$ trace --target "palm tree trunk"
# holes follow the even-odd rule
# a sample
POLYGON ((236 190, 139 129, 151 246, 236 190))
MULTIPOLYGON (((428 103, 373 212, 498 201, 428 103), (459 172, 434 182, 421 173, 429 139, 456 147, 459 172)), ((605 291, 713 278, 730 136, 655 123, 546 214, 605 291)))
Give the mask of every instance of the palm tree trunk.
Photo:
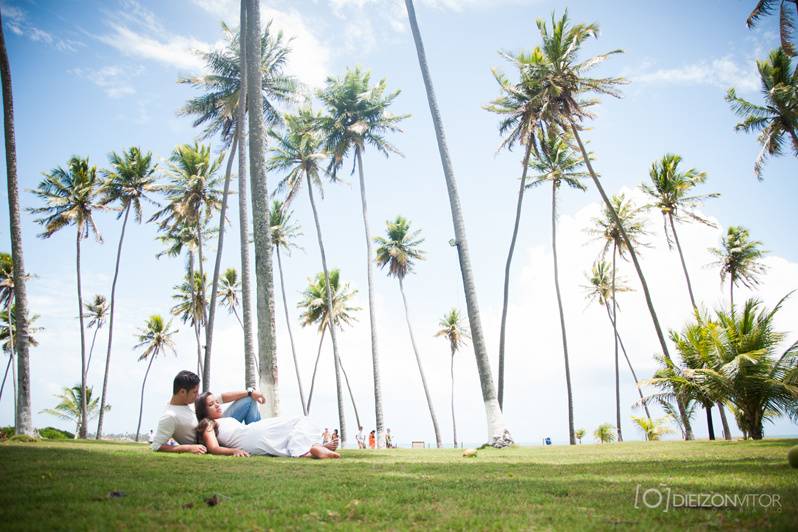
POLYGON ((512 438, 504 420, 501 408, 498 402, 483 333, 476 292, 475 282, 470 259, 464 221, 455 178, 445 138, 445 134, 427 63, 423 44, 417 22, 412 0, 405 0, 406 6, 435 131, 448 194, 468 314, 472 340, 479 375, 484 406, 486 411, 488 439, 491 445, 501 447, 512 444, 512 438))
POLYGON ((716 440, 715 435, 711 409, 712 407, 711 403, 703 405, 706 413, 707 423, 708 428, 709 440, 716 440))
POLYGON ((276 343, 272 254, 272 246, 269 222, 269 202, 264 155, 266 145, 262 98, 260 97, 262 84, 261 59, 261 29, 259 0, 247 0, 246 37, 247 84, 251 89, 253 97, 247 100, 250 112, 249 131, 249 152, 255 251, 255 265, 257 297, 256 302, 258 321, 258 351, 260 362, 260 387, 266 398, 266 409, 269 417, 278 416, 280 411, 278 387, 279 383, 276 343))
POLYGON ((235 317, 242 328, 242 332, 244 330, 244 326, 242 321, 235 307, 234 306, 232 310, 235 317))
POLYGON ((86 367, 85 371, 86 379, 90 368, 90 365, 96 340, 96 337, 101 327, 97 326, 93 335, 93 338, 90 347, 89 356, 87 360, 86 367))
POLYGON ((18 369, 18 376, 15 380, 18 384, 17 405, 15 409, 15 420, 16 434, 34 435, 31 412, 29 343, 29 317, 25 273, 18 184, 13 101, 10 66, 2 28, 2 16, 0 16, 0 77, 2 84, 4 120, 4 132, 7 178, 7 184, 13 266, 14 293, 16 302, 15 315, 15 326, 17 330, 16 346, 18 369))
POLYGON ((733 294, 734 282, 734 278, 732 275, 730 278, 730 300, 731 312, 733 315, 734 311, 734 303, 733 294))
POLYGON ((504 380, 505 352, 505 343, 506 323, 509 299, 510 270, 520 223, 523 199, 525 194, 525 188, 532 143, 531 139, 528 140, 523 160, 522 175, 520 182, 514 223, 510 246, 506 262, 503 295, 503 302, 501 324, 500 329, 499 352, 498 389, 498 400, 500 406, 503 410, 504 380))
MULTIPOLYGON (((663 354, 666 359, 671 360, 666 341, 659 323, 653 304, 649 290, 634 248, 617 214, 601 184, 593 168, 586 150, 580 136, 576 125, 571 121, 570 126, 592 179, 614 221, 618 226, 624 241, 629 251, 644 293, 647 305, 663 354)), ((694 440, 690 421, 686 414, 685 406, 682 399, 677 398, 677 405, 680 416, 685 429, 685 440, 694 440)))
POLYGON ((556 238, 556 198, 557 186, 554 180, 552 185, 552 242, 554 273, 555 289, 557 298, 560 322, 565 368, 568 408, 568 417, 569 441, 572 446, 576 444, 574 423, 572 387, 570 373, 566 331, 562 301, 560 290, 556 238))
POLYGON ((290 318, 284 283, 284 276, 282 266, 280 250, 278 245, 276 249, 276 253, 280 278, 280 283, 286 321, 295 369, 298 386, 303 413, 306 417, 308 414, 300 374, 294 341, 290 323, 290 318))
POLYGON ((194 277, 194 256, 192 251, 189 251, 188 256, 188 274, 190 290, 191 304, 190 310, 193 322, 192 326, 194 330, 197 352, 197 375, 203 375, 202 360, 202 353, 199 326, 200 319, 196 315, 195 309, 194 307, 196 300, 194 277))
POLYGON ((220 213, 219 231, 210 297, 210 301, 206 326, 205 357, 203 380, 203 390, 207 392, 210 388, 210 374, 212 349, 213 331, 216 309, 217 292, 219 280, 224 239, 227 206, 230 186, 232 166, 233 160, 236 154, 238 139, 237 134, 233 139, 229 153, 224 182, 222 203, 220 213))
POLYGON ((405 312, 405 316, 412 345, 420 375, 432 422, 436 439, 437 448, 441 448, 443 444, 436 415, 434 409, 433 405, 418 349, 414 337, 409 315, 408 306, 403 286, 403 279, 399 276, 399 285, 405 312))
MULTIPOLYGON (((196 230, 197 242, 198 264, 198 271, 201 283, 200 284, 202 291, 199 301, 202 305, 202 313, 200 321, 200 329, 207 326, 207 322, 208 318, 207 313, 207 305, 206 278, 204 272, 204 259, 203 248, 202 225, 203 225, 200 214, 197 221, 198 222, 196 230)), ((203 369, 203 376, 204 374, 204 367, 203 369)))
POLYGON ((722 426, 724 440, 730 441, 732 438, 730 430, 723 403, 719 401, 717 402, 717 406, 719 410, 722 426))
POLYGON ((155 357, 154 354, 150 354, 150 358, 144 378, 142 385, 141 392, 140 406, 140 410, 135 441, 138 442, 140 433, 142 417, 143 413, 143 404, 145 387, 147 378, 152 364, 155 357))
POLYGON ((322 331, 318 346, 317 355, 314 366, 309 393, 307 404, 307 411, 309 416, 314 389, 315 387, 315 381, 322 348, 325 332, 326 334, 326 326, 322 331))
POLYGON ((87 432, 86 378, 85 336, 81 278, 81 270, 80 266, 81 262, 80 246, 81 236, 81 228, 78 227, 76 233, 76 261, 77 287, 79 311, 80 341, 81 339, 81 387, 80 424, 79 439, 85 439, 87 432))
POLYGON ((617 321, 613 319, 613 317, 608 304, 605 301, 605 308, 609 319, 613 327, 614 332, 621 349, 634 380, 640 399, 646 414, 646 416, 651 422, 651 416, 649 410, 648 405, 643 401, 644 397, 639 385, 639 381, 626 351, 621 337, 617 329, 617 321))
POLYGON ((366 242, 367 256, 367 273, 370 331, 375 401, 376 435, 377 448, 384 448, 384 425, 379 360, 376 323, 376 313, 374 299, 373 266, 372 255, 372 242, 368 223, 367 210, 367 205, 361 147, 356 145, 355 152, 358 168, 363 222, 366 242))
MULTIPOLYGON (((615 375, 616 420, 616 425, 618 442, 623 442, 621 422, 620 403, 619 365, 619 338, 613 325, 615 331, 614 338, 614 353, 615 375)), ((611 290, 613 302, 611 322, 615 323, 617 316, 616 285, 616 271, 617 243, 613 241, 612 270, 611 290)))
POLYGON ((356 422, 358 427, 362 426, 359 416, 359 414, 354 397, 347 374, 343 365, 343 361, 339 359, 339 364, 341 369, 341 373, 343 374, 345 383, 347 388, 356 418, 356 422))
POLYGON ((2 382, 2 384, 0 384, 0 399, 2 399, 2 395, 9 371, 10 367, 11 367, 13 358, 10 355, 9 357, 2 382))
MULTIPOLYGON (((347 434, 346 430, 342 388, 340 374, 340 360, 337 341, 337 334, 335 330, 334 321, 333 297, 326 257, 318 214, 313 194, 313 188, 310 176, 306 173, 306 180, 309 198, 313 214, 317 237, 325 280, 327 310, 330 324, 329 329, 333 348, 335 372, 341 446, 344 447, 347 440, 347 434)), ((321 350, 321 341, 319 348, 321 350)))
MULTIPOLYGON (((246 63, 246 38, 240 38, 240 96, 237 111, 237 124, 236 133, 238 140, 238 198, 240 251, 242 286, 242 297, 244 344, 245 382, 247 387, 255 387, 258 382, 259 369, 257 365, 253 335, 253 320, 251 296, 252 292, 252 279, 249 249, 249 225, 247 193, 247 148, 245 140, 246 130, 247 86, 246 63)), ((246 0, 241 0, 241 33, 247 27, 246 6, 246 0)))
POLYGON ((668 213, 668 218, 676 244, 685 277, 692 306, 695 311, 697 307, 693 292, 692 287, 683 253, 673 219, 672 213, 668 213))
POLYGON ((104 415, 106 409, 107 395, 107 391, 113 335, 113 331, 115 312, 115 293, 119 272, 121 257, 122 245, 123 243, 130 210, 130 203, 126 207, 117 250, 114 277, 112 283, 109 314, 109 326, 108 341, 104 374, 101 399, 96 436, 97 440, 101 439, 103 429, 104 415))
POLYGON ((450 371, 451 375, 451 410, 452 416, 453 434, 454 448, 458 447, 455 413, 454 388, 454 361, 455 351, 456 350, 452 349, 451 358, 451 367, 450 371))

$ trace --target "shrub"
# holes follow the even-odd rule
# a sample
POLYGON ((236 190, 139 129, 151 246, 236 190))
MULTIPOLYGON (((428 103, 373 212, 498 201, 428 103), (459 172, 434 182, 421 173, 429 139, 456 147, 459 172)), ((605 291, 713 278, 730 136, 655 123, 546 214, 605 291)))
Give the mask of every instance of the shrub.
POLYGON ((39 441, 37 438, 24 434, 16 434, 7 439, 9 442, 24 443, 31 443, 39 441))
POLYGON ((790 465, 794 468, 798 468, 798 445, 792 447, 788 452, 788 461, 790 465))
POLYGON ((15 430, 13 426, 8 426, 6 427, 0 427, 0 441, 6 440, 15 434, 15 430))
POLYGON ((63 430, 48 426, 44 428, 38 430, 40 437, 45 439, 52 440, 61 440, 74 439, 74 434, 63 430))

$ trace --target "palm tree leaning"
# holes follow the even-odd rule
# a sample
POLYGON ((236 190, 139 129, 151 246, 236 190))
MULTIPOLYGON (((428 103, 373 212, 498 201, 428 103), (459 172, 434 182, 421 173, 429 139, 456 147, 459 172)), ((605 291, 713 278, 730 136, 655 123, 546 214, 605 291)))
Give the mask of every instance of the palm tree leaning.
MULTIPOLYGON (((321 226, 312 188, 317 187, 323 199, 321 176, 325 172, 321 165, 326 156, 323 152, 321 135, 316 126, 320 117, 309 105, 300 109, 296 115, 285 116, 286 128, 282 135, 270 130, 273 143, 267 167, 268 171, 278 171, 286 174, 277 186, 277 192, 285 194, 285 205, 290 205, 302 187, 306 184, 313 217, 321 259, 325 293, 322 299, 328 315, 335 316, 333 305, 335 300, 332 290, 334 286, 331 281, 322 234, 321 226)), ((330 328, 337 387, 340 391, 340 356, 335 328, 330 328)), ((338 399, 339 427, 342 446, 347 440, 343 401, 343 396, 339 392, 338 399)), ((312 397, 313 382, 312 381, 307 403, 308 412, 312 397)), ((322 327, 319 348, 320 352, 325 330, 322 327)))
MULTIPOLYGON (((94 419, 99 413, 99 398, 93 397, 93 387, 85 387, 85 398, 82 386, 76 385, 70 388, 64 387, 62 393, 55 396, 61 401, 53 408, 42 410, 40 413, 51 415, 63 420, 76 423, 75 435, 86 431, 82 429, 83 410, 82 405, 86 405, 88 420, 94 419)), ((105 409, 110 410, 111 406, 107 405, 105 409)))
POLYGON ((86 369, 87 379, 97 334, 105 324, 108 314, 108 303, 106 297, 98 293, 91 302, 84 304, 86 311, 88 320, 87 329, 95 329, 90 347, 88 359, 86 365, 86 369))
POLYGON ((789 56, 796 56, 796 49, 792 42, 794 25, 794 18, 798 13, 798 0, 757 0, 756 4, 746 21, 748 27, 753 28, 763 16, 770 15, 775 9, 778 4, 780 15, 779 19, 780 39, 781 47, 789 56), (790 4, 794 5, 795 13, 791 14, 789 9, 791 9, 790 4))
POLYGON ((714 228, 715 224, 695 213, 694 209, 700 206, 705 199, 720 197, 718 193, 690 195, 694 188, 706 181, 706 173, 692 168, 682 172, 678 167, 682 160, 681 156, 674 154, 667 154, 652 164, 649 174, 652 185, 642 184, 641 188, 653 201, 644 208, 659 209, 663 217, 665 235, 670 250, 675 240, 685 278, 692 307, 694 311, 698 309, 680 241, 676 229, 675 221, 683 221, 690 220, 695 221, 714 228))
POLYGON ((762 241, 751 240, 749 231, 741 226, 730 226, 722 239, 720 248, 710 248, 709 251, 719 259, 711 265, 720 267, 720 279, 722 284, 729 277, 730 305, 731 313, 734 313, 734 286, 739 283, 748 288, 752 288, 759 284, 759 278, 766 272, 766 266, 760 261, 767 253, 762 247, 762 241))
POLYGON ((420 246, 424 239, 419 238, 420 230, 412 231, 410 222, 401 216, 397 216, 395 220, 386 222, 387 237, 377 237, 373 240, 378 246, 376 253, 376 261, 380 268, 388 267, 388 276, 397 277, 404 307, 406 322, 430 414, 435 434, 437 447, 442 448, 442 440, 421 359, 414 337, 403 282, 407 274, 413 271, 415 261, 425 259, 420 246))
POLYGON ((527 186, 532 187, 551 182, 552 188, 551 210, 552 232, 552 244, 555 288, 558 304, 565 368, 568 408, 569 441, 572 446, 576 444, 573 409, 573 399, 565 322, 559 280, 559 269, 557 255, 557 193, 560 187, 565 184, 572 188, 583 191, 588 188, 580 181, 589 175, 583 170, 584 162, 580 156, 576 155, 569 144, 570 140, 551 127, 541 140, 541 148, 530 163, 536 174, 527 186))
MULTIPOLYGON (((81 349, 81 389, 86 390, 86 363, 83 297, 81 283, 81 241, 93 233, 98 242, 103 241, 95 224, 93 216, 94 211, 104 208, 97 196, 100 184, 96 167, 89 165, 88 158, 74 157, 70 158, 66 169, 59 167, 46 174, 33 193, 46 203, 43 207, 31 208, 29 212, 43 216, 35 221, 44 226, 44 231, 38 236, 48 239, 65 226, 74 225, 76 229, 76 263, 81 349)), ((81 393, 83 404, 79 438, 85 438, 87 433, 86 393, 81 393)))
POLYGON ((243 330, 243 323, 238 313, 238 308, 241 303, 240 293, 242 292, 241 284, 238 279, 238 272, 233 268, 227 268, 221 275, 217 294, 218 304, 228 309, 228 313, 233 313, 243 330))
POLYGON ((201 356, 201 328, 207 306, 207 278, 199 272, 189 270, 182 283, 173 287, 174 291, 172 298, 176 303, 171 309, 171 314, 180 318, 183 323, 190 322, 194 332, 197 345, 197 365, 199 374, 203 373, 203 360, 201 356))
POLYGON ((370 82, 370 74, 357 68, 348 70, 342 78, 328 78, 326 87, 317 94, 326 109, 326 114, 321 115, 317 123, 324 139, 324 148, 330 156, 328 171, 334 179, 344 163, 344 159, 351 154, 354 158, 359 178, 362 213, 366 243, 369 313, 374 384, 377 446, 384 447, 384 426, 380 377, 375 301, 375 290, 373 284, 372 239, 369 228, 363 163, 362 156, 368 144, 387 157, 392 153, 401 155, 397 148, 385 139, 385 134, 401 132, 397 124, 410 115, 394 115, 387 109, 399 94, 398 90, 386 94, 387 84, 384 79, 372 86, 370 82))
POLYGON ((101 189, 102 202, 107 205, 113 205, 120 210, 117 218, 123 218, 122 226, 117 251, 114 274, 112 283, 109 313, 108 341, 96 439, 100 439, 102 435, 105 409, 107 398, 115 314, 116 290, 120 267, 122 247, 128 220, 132 209, 136 223, 141 223, 143 213, 142 200, 153 205, 159 205, 147 195, 161 190, 156 177, 157 163, 153 163, 151 152, 143 153, 139 147, 132 147, 120 154, 112 152, 109 157, 111 168, 104 172, 105 180, 101 189))
POLYGON ((138 344, 133 347, 136 349, 144 349, 138 359, 140 361, 149 359, 142 385, 141 394, 139 419, 138 421, 135 441, 138 442, 140 433, 143 410, 143 404, 146 381, 153 362, 157 356, 168 351, 176 354, 173 337, 178 331, 171 329, 172 321, 165 322, 162 316, 156 314, 149 317, 146 321, 144 326, 137 335, 138 344))
POLYGON ((790 56, 781 48, 771 52, 767 60, 757 60, 757 66, 760 76, 764 105, 757 105, 737 96, 734 87, 728 90, 726 97, 736 115, 743 120, 734 126, 736 131, 742 131, 746 133, 758 132, 758 141, 762 147, 754 162, 754 174, 759 180, 763 179, 763 167, 768 157, 782 155, 785 137, 789 137, 794 155, 798 158, 798 66, 792 67, 790 56))
POLYGON ((17 310, 15 325, 18 331, 16 342, 18 361, 18 381, 17 406, 15 410, 15 432, 19 434, 34 435, 31 412, 29 344, 29 315, 24 262, 21 217, 17 172, 17 165, 13 98, 10 66, 4 37, 2 16, 0 13, 0 78, 3 96, 3 117, 8 199, 10 224, 10 234, 13 262, 14 293, 17 310))
POLYGON ((467 310, 483 400, 485 408, 489 443, 495 447, 504 447, 513 443, 512 437, 505 423, 500 405, 498 401, 480 317, 475 284, 464 221, 455 177, 446 141, 441 117, 430 74, 423 43, 418 25, 412 0, 405 0, 406 7, 433 123, 449 199, 455 237, 454 242, 457 248, 467 310))
POLYGON ((298 247, 294 242, 295 238, 302 235, 298 225, 294 224, 292 218, 293 213, 279 200, 274 200, 270 212, 270 223, 271 235, 277 258, 280 277, 280 284, 288 333, 290 341, 303 414, 307 416, 307 410, 304 392, 302 385, 296 352, 285 290, 284 279, 280 249, 284 250, 290 255, 291 249, 298 247))
POLYGON ((466 345, 467 341, 470 337, 466 328, 463 327, 459 311, 454 307, 438 322, 439 329, 434 336, 446 338, 449 342, 451 353, 451 364, 450 368, 451 382, 451 408, 453 432, 453 443, 455 448, 458 446, 455 411, 454 390, 454 358, 457 351, 466 345))
MULTIPOLYGON (((591 37, 598 37, 598 24, 570 24, 566 11, 558 21, 552 14, 550 34, 544 19, 538 19, 537 24, 542 40, 540 50, 544 57, 545 68, 539 68, 537 74, 546 88, 541 95, 541 100, 549 109, 551 120, 564 131, 570 130, 576 141, 591 177, 613 219, 617 219, 617 215, 592 165, 588 154, 579 132, 584 129, 583 122, 593 116, 587 108, 598 101, 588 96, 595 94, 621 97, 616 87, 626 81, 621 77, 592 78, 587 75, 588 71, 604 61, 611 55, 622 51, 616 50, 577 62, 581 46, 591 37)), ((652 321, 664 356, 670 358, 667 342, 659 323, 647 284, 633 246, 624 229, 620 226, 622 237, 626 243, 640 281, 652 321)), ((686 430, 687 439, 693 438, 684 407, 679 401, 677 405, 686 430)))

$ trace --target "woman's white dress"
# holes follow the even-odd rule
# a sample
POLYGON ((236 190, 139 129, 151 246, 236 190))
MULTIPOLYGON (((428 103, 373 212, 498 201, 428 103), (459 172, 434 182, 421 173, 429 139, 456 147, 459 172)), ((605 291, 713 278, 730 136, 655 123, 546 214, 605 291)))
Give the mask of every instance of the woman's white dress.
POLYGON ((320 437, 321 431, 306 417, 283 418, 279 417, 265 419, 249 424, 243 424, 237 420, 229 417, 223 417, 216 420, 218 431, 217 440, 221 446, 242 449, 253 455, 266 455, 286 457, 299 457, 307 453, 313 445, 320 444, 320 437))

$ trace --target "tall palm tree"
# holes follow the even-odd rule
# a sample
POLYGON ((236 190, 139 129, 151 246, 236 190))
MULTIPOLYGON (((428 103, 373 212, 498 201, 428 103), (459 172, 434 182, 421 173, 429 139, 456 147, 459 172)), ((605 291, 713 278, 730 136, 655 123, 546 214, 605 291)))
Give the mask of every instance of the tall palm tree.
POLYGON ((552 188, 551 210, 552 232, 552 242, 555 288, 558 304, 565 367, 568 407, 568 421, 570 445, 576 445, 576 441, 573 414, 573 399, 567 343, 567 336, 559 280, 559 269, 557 255, 557 192, 563 184, 584 192, 587 188, 581 180, 589 175, 583 170, 584 162, 582 158, 575 153, 569 143, 569 139, 563 137, 561 133, 550 129, 547 135, 542 135, 541 148, 530 163, 536 174, 527 186, 532 187, 551 182, 552 188))
MULTIPOLYGON (((340 269, 332 269, 327 276, 322 272, 318 274, 315 279, 309 279, 309 283, 303 294, 303 298, 298 306, 303 309, 301 320, 302 327, 318 324, 320 340, 309 392, 307 407, 308 412, 310 411, 318 365, 325 332, 328 330, 332 333, 336 328, 342 330, 344 325, 350 325, 356 318, 352 315, 361 308, 352 306, 351 301, 357 292, 347 283, 342 285, 340 281, 340 269)), ((358 412, 350 386, 340 358, 335 358, 335 364, 336 388, 339 407, 339 420, 344 418, 343 413, 343 394, 340 373, 343 373, 353 406, 358 426, 361 426, 358 412)), ((342 435, 345 424, 340 425, 342 435)))
POLYGON ((767 267, 759 261, 768 253, 763 249, 761 241, 751 240, 749 231, 741 226, 730 226, 722 239, 720 248, 710 248, 709 251, 719 259, 711 265, 720 267, 720 279, 722 284, 729 277, 730 307, 732 314, 734 310, 734 286, 740 283, 749 289, 759 284, 759 277, 765 273, 767 267))
POLYGON ((90 364, 97 335, 99 331, 104 325, 108 316, 109 307, 106 297, 100 294, 96 294, 93 301, 84 304, 89 320, 87 326, 88 330, 94 328, 94 332, 89 352, 89 355, 86 366, 87 377, 90 368, 90 364))
POLYGON ((767 157, 782 155, 785 137, 789 137, 794 155, 798 157, 798 67, 792 67, 790 56, 781 48, 771 52, 767 60, 756 60, 761 82, 764 105, 755 104, 737 96, 734 87, 728 90, 726 97, 736 115, 743 120, 734 126, 736 131, 742 131, 747 133, 758 132, 758 141, 762 146, 754 164, 754 173, 759 180, 763 179, 762 173, 767 157))
POLYGON ((757 0, 756 4, 746 21, 748 27, 753 28, 759 21, 763 17, 772 14, 778 4, 780 13, 779 21, 780 39, 781 47, 785 52, 791 56, 796 56, 796 50, 792 42, 794 38, 793 34, 795 23, 794 17, 798 14, 798 0, 757 0), (795 14, 791 14, 790 9, 795 8, 795 14))
MULTIPOLYGON (((82 391, 86 388, 86 366, 84 312, 81 280, 80 242, 93 232, 98 242, 103 241, 94 221, 93 212, 103 208, 97 196, 100 183, 95 166, 90 166, 88 159, 74 156, 69 161, 66 169, 58 167, 46 174, 33 193, 46 204, 42 207, 28 209, 32 213, 43 216, 35 221, 44 226, 44 231, 38 236, 48 239, 65 226, 74 225, 76 229, 76 265, 81 347, 81 381, 82 391)), ((87 415, 84 403, 81 421, 79 438, 85 438, 87 433, 87 415)), ((86 394, 82 392, 81 398, 85 404, 86 394)))
POLYGON ((450 368, 451 382, 451 407, 453 431, 453 441, 455 449, 458 445, 456 426, 454 394, 454 359, 456 352, 467 344, 467 340, 470 339, 467 329, 463 327, 459 311, 453 307, 438 323, 440 328, 434 336, 446 338, 449 342, 451 353, 451 364, 450 368))
POLYGON ((193 276, 190 270, 181 284, 175 286, 172 298, 176 302, 170 313, 180 318, 183 323, 189 322, 194 329, 198 357, 197 363, 199 373, 203 373, 203 362, 200 349, 201 341, 201 325, 204 319, 204 315, 207 305, 207 278, 199 272, 193 272, 193 276))
MULTIPOLYGON (((578 55, 583 44, 590 38, 598 36, 598 24, 570 24, 566 11, 560 19, 551 18, 551 33, 543 19, 538 19, 537 24, 542 40, 540 50, 545 58, 545 68, 540 68, 536 75, 540 77, 546 88, 541 98, 551 114, 551 120, 563 130, 571 130, 581 152, 589 173, 609 212, 617 222, 617 214, 594 169, 579 132, 584 129, 583 122, 593 116, 588 108, 599 102, 590 96, 594 94, 620 97, 617 87, 626 81, 618 77, 594 78, 589 76, 589 71, 612 55, 622 51, 616 50, 578 62, 578 55)), ((633 246, 621 225, 621 233, 636 269, 662 352, 666 358, 670 358, 667 342, 659 323, 647 284, 633 246)), ((687 439, 693 439, 683 404, 678 402, 679 413, 687 429, 687 439)))
MULTIPOLYGON (((231 178, 232 164, 238 145, 238 109, 243 99, 241 65, 243 44, 240 31, 235 31, 222 22, 226 44, 224 48, 218 48, 205 52, 199 52, 206 65, 206 74, 178 79, 179 83, 189 84, 204 93, 190 99, 181 110, 179 114, 195 116, 194 127, 205 126, 202 137, 207 139, 220 135, 224 146, 229 152, 224 181, 224 189, 219 216, 219 228, 215 263, 211 287, 211 299, 206 330, 205 349, 205 372, 209 375, 215 316, 216 298, 221 270, 221 259, 224 242, 227 204, 231 178)), ((281 124, 280 114, 274 105, 290 101, 297 88, 297 80, 281 71, 290 50, 284 41, 282 32, 273 32, 269 22, 261 37, 261 68, 263 72, 261 94, 263 102, 264 120, 269 124, 281 124)))
MULTIPOLYGON (((255 263, 257 299, 258 350, 260 363, 260 387, 266 399, 265 407, 269 416, 278 416, 280 411, 278 387, 278 365, 277 361, 271 233, 269 229, 269 197, 266 176, 265 158, 266 134, 263 100, 259 98, 248 98, 249 118, 249 154, 255 253, 255 263)), ((262 86, 263 74, 261 67, 262 47, 261 36, 260 5, 259 0, 247 0, 246 11, 245 51, 247 86, 251 89, 262 86)), ((283 63, 273 66, 279 72, 285 71, 283 63)))
POLYGON ((151 152, 142 153, 139 147, 132 147, 120 154, 112 152, 109 157, 111 169, 105 171, 105 181, 102 186, 102 200, 106 205, 118 204, 119 212, 117 219, 122 217, 123 221, 118 246, 110 298, 108 342, 96 438, 99 440, 102 436, 105 408, 107 398, 113 337, 113 328, 115 315, 116 289, 121 261, 122 247, 128 220, 132 209, 136 223, 141 223, 143 213, 142 200, 154 205, 159 205, 147 195, 161 190, 156 177, 157 163, 153 163, 151 152))
POLYGON ((136 349, 144 349, 140 356, 138 357, 138 361, 149 360, 143 381, 141 391, 140 410, 135 441, 138 442, 140 433, 143 407, 144 392, 148 375, 153 362, 158 355, 170 351, 176 355, 173 337, 178 331, 171 329, 172 321, 165 322, 162 316, 156 314, 149 317, 146 321, 144 327, 140 329, 137 335, 138 344, 133 347, 136 349))
POLYGON ((328 171, 334 178, 343 165, 346 157, 352 155, 358 171, 362 212, 366 244, 369 313, 374 384, 377 446, 384 447, 384 426, 376 323, 375 294, 373 283, 372 240, 369 228, 363 162, 362 157, 367 145, 372 147, 387 157, 392 153, 401 155, 397 148, 385 139, 385 134, 401 132, 397 124, 410 115, 393 115, 388 109, 401 91, 397 90, 386 94, 387 84, 385 79, 372 86, 370 82, 370 74, 357 68, 348 70, 342 78, 328 78, 324 89, 317 94, 326 109, 326 114, 321 116, 317 122, 324 139, 324 147, 331 156, 328 171))
POLYGON ((457 248, 467 310, 483 400, 486 412, 489 443, 496 447, 502 447, 512 444, 512 436, 507 428, 497 396, 493 379, 480 317, 475 284, 464 221, 455 177, 446 141, 440 113, 412 0, 405 0, 406 7, 435 132, 449 199, 455 236, 454 243, 457 248))
POLYGON ((373 240, 378 246, 376 253, 376 261, 380 268, 388 267, 388 275, 397 278, 404 307, 406 322, 430 414, 435 434, 437 447, 442 448, 442 440, 421 359, 414 337, 403 282, 407 274, 413 271, 415 261, 424 260, 424 255, 420 247, 423 239, 419 237, 420 230, 411 231, 410 222, 401 216, 397 216, 395 221, 386 221, 387 237, 377 237, 373 240))
POLYGON ((241 299, 239 295, 242 291, 241 284, 238 279, 238 272, 233 268, 227 268, 221 276, 217 296, 219 304, 227 308, 229 314, 232 312, 243 329, 243 324, 237 310, 241 303, 241 299))
POLYGON ((493 74, 500 87, 501 95, 483 108, 500 115, 499 132, 505 136, 499 147, 511 150, 517 143, 523 146, 522 170, 516 206, 515 219, 505 269, 502 315, 500 330, 498 384, 498 402, 503 408, 505 353, 505 340, 507 313, 509 298, 509 287, 510 269, 519 229, 524 193, 528 185, 527 178, 530 156, 533 151, 538 155, 537 136, 542 134, 542 111, 539 101, 540 84, 532 74, 541 55, 521 53, 513 56, 502 51, 501 55, 518 69, 520 81, 514 84, 500 71, 493 69, 493 74))
POLYGON ((0 13, 0 78, 3 96, 4 134, 10 228, 10 236, 13 260, 14 293, 17 307, 17 325, 19 333, 16 340, 18 359, 18 401, 15 410, 15 430, 17 434, 34 435, 31 413, 29 343, 28 303, 25 276, 18 181, 13 98, 10 66, 4 37, 2 16, 0 13))
MULTIPOLYGON (((93 396, 93 387, 85 387, 85 397, 83 392, 84 388, 78 384, 70 388, 64 387, 62 393, 55 396, 61 401, 53 408, 42 410, 40 413, 51 415, 63 420, 76 423, 76 428, 75 433, 78 434, 86 430, 82 427, 83 419, 83 405, 86 405, 87 415, 89 420, 96 418, 99 413, 99 398, 93 396)), ((111 406, 107 405, 105 409, 110 410, 111 406)))
POLYGON ((676 229, 675 221, 684 221, 688 220, 696 221, 710 227, 715 227, 714 223, 698 215, 693 210, 701 205, 704 199, 720 197, 718 193, 691 195, 693 189, 706 181, 706 173, 692 168, 682 172, 678 167, 682 160, 681 156, 674 154, 667 154, 652 164, 649 174, 652 184, 642 184, 641 188, 653 201, 645 207, 659 209, 663 216, 664 231, 668 245, 672 250, 671 232, 676 244, 685 278, 691 303, 694 310, 698 308, 695 299, 683 252, 676 229))
POLYGON ((280 249, 284 250, 290 255, 291 249, 298 247, 294 242, 295 238, 302 235, 299 226, 293 222, 292 217, 293 213, 280 200, 274 200, 270 213, 270 227, 272 234, 272 242, 275 248, 280 276, 280 283, 285 315, 297 380, 301 403, 304 415, 307 415, 307 411, 305 399, 291 326, 284 281, 280 249))
MULTIPOLYGON (((0 352, 4 352, 9 354, 9 358, 0 387, 0 399, 1 397, 10 368, 12 372, 12 383, 15 411, 17 404, 17 393, 16 370, 14 365, 15 353, 15 341, 17 337, 16 312, 17 312, 16 305, 13 304, 0 311, 0 352)), ((30 345, 34 347, 38 346, 38 342, 33 334, 43 329, 32 326, 38 318, 38 315, 32 315, 29 320, 30 327, 29 328, 28 341, 30 345)))
MULTIPOLYGON (((308 196, 313 214, 316 233, 322 264, 322 271, 325 281, 323 287, 326 292, 320 301, 326 302, 326 311, 328 315, 335 315, 333 304, 335 298, 332 291, 334 287, 328 266, 319 217, 314 195, 314 185, 323 198, 321 175, 326 173, 321 165, 326 157, 323 152, 321 135, 316 126, 321 116, 305 105, 296 115, 285 116, 286 128, 282 136, 270 130, 273 143, 267 168, 271 171, 278 171, 286 174, 277 186, 277 192, 285 194, 285 205, 289 205, 303 186, 307 186, 308 196)), ((336 382, 340 384, 340 356, 335 328, 329 328, 333 350, 336 382)), ((342 395, 338 395, 339 426, 342 444, 346 444, 347 436, 342 395)), ((312 381, 307 403, 307 410, 310 410, 313 386, 312 381)), ((321 347, 326 329, 322 328, 317 362, 321 351, 321 347)))

